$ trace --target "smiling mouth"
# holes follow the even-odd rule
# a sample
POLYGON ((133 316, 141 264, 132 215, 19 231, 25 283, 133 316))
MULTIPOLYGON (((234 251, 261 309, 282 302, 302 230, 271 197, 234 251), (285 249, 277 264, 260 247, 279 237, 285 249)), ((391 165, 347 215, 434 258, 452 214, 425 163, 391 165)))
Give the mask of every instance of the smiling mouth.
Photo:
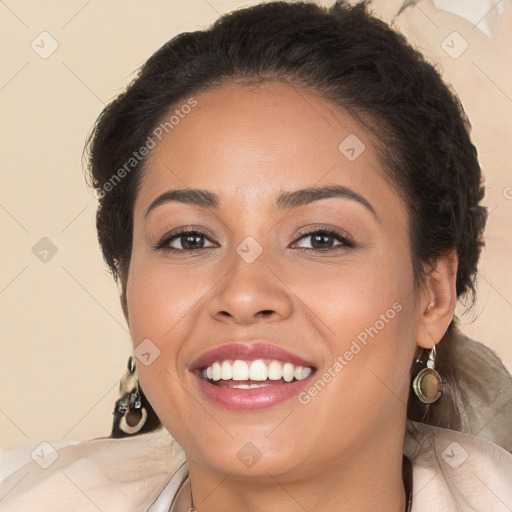
POLYGON ((282 385, 303 380, 307 378, 317 370, 313 367, 296 365, 290 362, 283 362, 276 360, 268 360, 260 359, 248 361, 238 359, 236 360, 221 360, 213 362, 211 365, 198 370, 198 374, 201 379, 215 386, 236 389, 250 389, 282 385))

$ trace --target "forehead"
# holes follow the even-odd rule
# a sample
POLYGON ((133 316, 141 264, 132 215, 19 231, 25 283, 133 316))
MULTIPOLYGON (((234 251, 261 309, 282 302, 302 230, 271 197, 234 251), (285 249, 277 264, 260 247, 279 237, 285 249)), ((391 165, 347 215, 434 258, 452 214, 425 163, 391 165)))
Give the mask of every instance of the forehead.
POLYGON ((371 136, 349 113, 312 90, 279 82, 266 82, 259 85, 227 84, 183 100, 170 110, 167 125, 163 124, 151 135, 155 144, 148 156, 136 205, 146 205, 157 195, 171 188, 204 188, 215 192, 222 198, 227 197, 243 206, 256 199, 270 198, 272 191, 291 190, 308 186, 336 183, 356 189, 377 190, 388 186, 375 153, 371 136))

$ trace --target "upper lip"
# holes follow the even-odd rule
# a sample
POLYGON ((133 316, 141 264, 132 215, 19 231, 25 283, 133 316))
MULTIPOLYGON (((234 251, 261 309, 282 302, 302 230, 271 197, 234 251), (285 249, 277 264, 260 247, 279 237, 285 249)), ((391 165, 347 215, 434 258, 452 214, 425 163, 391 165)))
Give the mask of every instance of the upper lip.
POLYGON ((315 368, 314 364, 281 347, 275 345, 264 341, 259 341, 248 344, 249 343, 236 342, 228 343, 207 351, 194 360, 190 366, 191 371, 205 368, 212 365, 215 361, 232 360, 241 359, 239 360, 251 361, 259 359, 269 359, 278 360, 291 363, 297 366, 311 367, 315 368))

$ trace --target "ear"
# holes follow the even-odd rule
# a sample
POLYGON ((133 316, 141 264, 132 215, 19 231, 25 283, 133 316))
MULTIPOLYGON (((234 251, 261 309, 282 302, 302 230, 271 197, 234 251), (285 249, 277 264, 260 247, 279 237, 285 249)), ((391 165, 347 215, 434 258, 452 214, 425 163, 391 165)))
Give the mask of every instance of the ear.
POLYGON ((422 291, 419 307, 420 319, 417 336, 417 346, 426 349, 430 349, 440 341, 446 332, 453 318, 457 301, 456 282, 458 263, 458 258, 454 249, 453 249, 438 258, 428 275, 422 291))

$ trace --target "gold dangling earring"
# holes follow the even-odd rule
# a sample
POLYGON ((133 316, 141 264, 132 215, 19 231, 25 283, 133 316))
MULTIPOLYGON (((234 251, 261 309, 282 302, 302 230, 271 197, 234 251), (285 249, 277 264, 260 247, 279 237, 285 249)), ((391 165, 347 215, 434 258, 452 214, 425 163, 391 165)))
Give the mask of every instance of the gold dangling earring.
MULTIPOLYGON (((441 397, 443 390, 442 380, 439 374, 435 369, 435 363, 436 349, 435 344, 429 353, 425 368, 418 372, 413 381, 412 386, 414 393, 421 402, 425 404, 431 404, 437 401, 441 397)), ((421 363, 421 357, 418 357, 416 363, 421 363)))
POLYGON ((114 419, 111 437, 121 437, 138 433, 145 425, 147 418, 147 412, 142 403, 141 394, 138 378, 136 374, 136 366, 134 357, 130 356, 128 363, 128 370, 121 380, 120 386, 121 398, 116 401, 114 412, 114 419))

